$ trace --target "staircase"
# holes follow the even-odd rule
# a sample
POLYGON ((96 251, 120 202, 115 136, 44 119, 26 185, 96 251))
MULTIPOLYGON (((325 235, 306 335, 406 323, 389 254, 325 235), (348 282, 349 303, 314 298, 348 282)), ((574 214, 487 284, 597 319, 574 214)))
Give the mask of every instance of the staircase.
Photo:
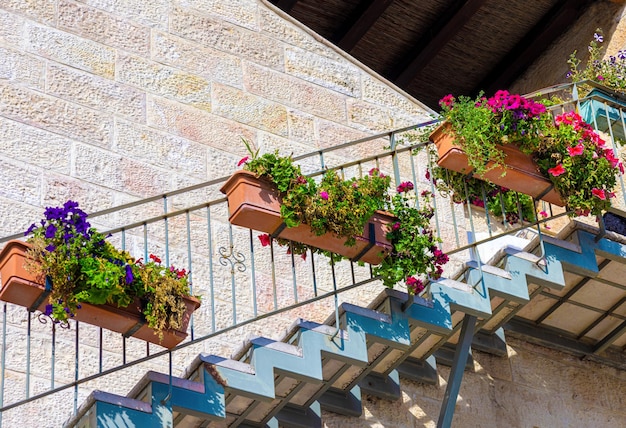
POLYGON ((476 316, 478 320, 473 347, 502 355, 502 347, 492 346, 502 338, 502 326, 537 293, 544 288, 559 290, 565 285, 565 270, 594 275, 599 271, 596 255, 623 262, 626 256, 626 245, 607 238, 597 239, 592 231, 577 227, 566 231, 560 239, 548 237, 536 238, 524 249, 505 247, 490 265, 482 265, 470 260, 458 277, 430 283, 430 300, 414 297, 409 302, 407 294, 387 289, 366 308, 343 303, 339 311, 340 329, 336 329, 334 313, 323 325, 297 319, 279 341, 257 336, 249 339, 243 348, 231 358, 201 354, 189 365, 184 378, 171 377, 165 373, 148 372, 125 398, 95 390, 73 418, 67 422, 66 427, 187 427, 210 426, 271 427, 322 427, 321 409, 356 417, 362 414, 361 393, 391 400, 400 398, 400 376, 423 382, 436 383, 435 355, 445 349, 444 344, 456 344, 463 318, 466 314, 476 316))

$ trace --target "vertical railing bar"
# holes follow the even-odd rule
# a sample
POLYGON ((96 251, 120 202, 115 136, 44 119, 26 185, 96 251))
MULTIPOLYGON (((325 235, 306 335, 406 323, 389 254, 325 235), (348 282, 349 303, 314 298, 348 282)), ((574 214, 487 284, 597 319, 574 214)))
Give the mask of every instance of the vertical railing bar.
POLYGON ((399 169, 399 165, 397 157, 396 144, 395 133, 390 133, 389 138, 390 150, 394 152, 391 155, 392 164, 393 168, 395 185, 397 186, 401 183, 401 178, 399 169))
MULTIPOLYGON (((491 220, 488 207, 485 186, 484 182, 481 182, 481 190, 485 213, 485 218, 487 229, 489 234, 489 238, 493 236, 493 232, 491 222, 491 220)), ((469 203, 471 204, 471 200, 469 203)))
POLYGON ((99 329, 99 360, 98 367, 99 373, 101 373, 103 369, 103 329, 101 326, 99 329))
MULTIPOLYGON (((32 322, 31 312, 27 312, 28 318, 27 322, 27 326, 26 363, 26 377, 25 381, 26 393, 26 398, 30 398, 30 369, 31 347, 31 341, 32 335, 31 337, 32 332, 31 330, 32 326, 31 322, 32 322)), ((2 348, 6 351, 6 346, 2 348)), ((4 351, 3 353, 3 359, 4 357, 4 351)))
POLYGON ((168 205, 167 196, 163 197, 164 228, 165 250, 165 264, 168 268, 170 265, 170 261, 169 240, 169 235, 168 218, 167 214, 168 210, 168 205))
MULTIPOLYGON (((0 367, 1 372, 0 375, 0 407, 4 407, 5 378, 6 364, 6 352, 3 351, 1 356, 0 367)), ((7 340, 6 326, 7 316, 7 305, 6 301, 3 305, 2 333, 2 340, 3 350, 6 350, 7 346, 6 340, 7 340)), ((3 412, 0 412, 0 428, 2 425, 2 420, 3 412)), ((28 333, 30 337, 30 328, 28 333)), ((29 320, 30 318, 30 312, 29 314, 29 320)))
POLYGON ((335 261, 333 255, 331 254, 330 260, 333 285, 333 293, 335 309, 335 315, 336 329, 334 333, 331 338, 331 340, 335 338, 339 332, 340 328, 339 311, 338 295, 337 288, 337 284, 335 272, 335 261))
MULTIPOLYGON (((626 201, 626 190, 623 175, 620 174, 619 176, 623 199, 625 203, 626 201)), ((626 123, 624 117, 624 112, 621 107, 619 109, 620 113, 620 117, 622 126, 622 130, 625 135, 626 135, 626 123)), ((612 143, 615 144, 615 142, 612 143)))
MULTIPOLYGON (((433 216, 435 220, 435 228, 437 231, 438 237, 440 237, 440 233, 441 227, 440 229, 439 215, 438 215, 440 211, 438 207, 438 198, 434 196, 433 201, 433 216)), ((431 194, 435 195, 434 175, 431 174, 430 177, 431 194)), ((429 173, 432 171, 432 160, 429 154, 427 157, 427 162, 429 173)), ((438 243, 440 249, 441 251, 443 243, 438 243)), ((457 238, 458 243, 458 232, 455 231, 457 238)), ((454 225, 456 229, 456 222, 454 225)))
POLYGON ((250 254, 251 276, 252 299, 253 305, 253 315, 256 319, 258 313, 257 304, 256 280, 255 267, 255 256, 254 249, 253 234, 251 229, 249 229, 250 254))
MULTIPOLYGON (((147 224, 145 221, 143 224, 143 229, 144 251, 144 263, 147 263, 149 259, 148 242, 148 237, 147 224)), ((149 345, 147 341, 146 344, 146 354, 149 355, 149 345)), ((123 336, 124 345, 124 349, 126 349, 126 342, 127 338, 123 336)), ((124 353, 124 361, 126 360, 126 356, 124 353)))
POLYGON ((317 297, 318 295, 317 284, 315 267, 315 263, 314 258, 315 260, 314 254, 312 250, 310 250, 310 255, 312 272, 312 276, 313 286, 314 296, 317 297))
POLYGON ((56 335, 56 323, 52 321, 52 332, 51 353, 51 389, 54 389, 55 365, 55 351, 56 341, 55 343, 56 335))
MULTIPOLYGON (((188 262, 187 266, 188 276, 189 294, 193 296, 193 275, 192 256, 191 237, 190 216, 189 209, 186 212, 186 228, 187 250, 187 256, 188 262)), ((190 317, 190 336, 191 340, 194 340, 194 314, 192 313, 190 317)))
POLYGON ((209 259, 209 284, 211 296, 211 314, 212 332, 216 331, 215 299, 214 286, 213 252, 212 238, 211 215, 210 206, 206 206, 207 220, 207 239, 209 259))
POLYGON ((274 240, 272 237, 270 240, 270 252, 271 274, 272 280, 273 298, 274 310, 278 310, 277 294, 276 275, 275 268, 274 245, 273 246, 274 240))
POLYGON ((79 328, 80 322, 77 321, 75 331, 75 375, 74 382, 75 380, 73 403, 73 408, 74 416, 77 412, 78 408, 78 384, 77 382, 79 378, 79 328))
MULTIPOLYGON (((231 291, 232 305, 233 325, 236 325, 237 321, 236 296, 235 269, 231 264, 231 291)), ((229 242, 232 255, 234 248, 234 242, 233 237, 232 224, 229 223, 229 242)))
MULTIPOLYGON (((103 347, 104 343, 103 332, 103 328, 99 326, 99 358, 98 367, 100 374, 103 369, 103 347)), ((126 362, 126 337, 122 337, 123 344, 122 349, 122 356, 123 364, 127 363, 126 362)), ((121 231, 122 250, 126 250, 126 231, 123 227, 121 231)), ((147 239, 147 235, 145 235, 143 239, 147 239)), ((144 259, 144 262, 147 258, 147 255, 144 259)), ((145 224, 144 227, 145 230, 145 224)))
POLYGON ((299 303, 298 302, 297 282, 296 277, 295 260, 292 242, 290 240, 289 244, 291 260, 292 280, 293 284, 294 300, 295 303, 299 303))
MULTIPOLYGON (((611 120, 608 109, 609 107, 607 102, 605 101, 604 105, 606 118, 610 137, 611 139, 611 145, 613 153, 616 157, 619 157, 617 146, 615 142, 614 132, 613 132, 611 120)), ((623 194, 626 198, 625 190, 626 191, 624 184, 623 177, 620 173, 619 177, 620 185, 623 194)), ((618 109, 620 116, 623 120, 621 109, 618 109)))

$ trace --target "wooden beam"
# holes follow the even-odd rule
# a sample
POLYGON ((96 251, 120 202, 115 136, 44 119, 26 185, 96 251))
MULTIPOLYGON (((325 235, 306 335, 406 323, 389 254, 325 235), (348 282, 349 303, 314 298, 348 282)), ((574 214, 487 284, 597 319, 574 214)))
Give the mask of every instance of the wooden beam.
POLYGON ((437 54, 448 42, 462 30, 464 26, 472 17, 486 2, 486 0, 465 0, 458 1, 430 28, 439 28, 438 32, 434 34, 428 34, 421 38, 416 45, 416 49, 409 57, 409 59, 394 80, 394 83, 401 87, 407 87, 416 76, 437 54))
POLYGON ((388 7, 392 4, 394 0, 369 0, 363 2, 364 6, 360 5, 357 9, 358 15, 350 20, 347 24, 341 27, 333 38, 338 46, 347 52, 350 52, 375 23, 388 7))
POLYGON ((508 88, 546 49, 552 43, 573 23, 582 15, 585 8, 590 4, 592 0, 562 0, 555 5, 491 71, 487 75, 475 89, 475 93, 484 90, 487 95, 493 94, 496 90, 508 88))

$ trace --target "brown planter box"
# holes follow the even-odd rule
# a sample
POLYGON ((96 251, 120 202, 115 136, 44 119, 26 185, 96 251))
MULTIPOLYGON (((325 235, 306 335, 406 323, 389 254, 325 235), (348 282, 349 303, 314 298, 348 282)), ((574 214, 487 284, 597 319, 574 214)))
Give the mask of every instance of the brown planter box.
MULTIPOLYGON (((515 191, 529 195, 536 199, 540 199, 555 205, 561 206, 565 205, 561 197, 552 186, 551 182, 539 172, 538 168, 530 156, 524 153, 514 144, 497 145, 505 154, 506 168, 496 167, 482 175, 476 175, 475 177, 515 191)), ((468 163, 468 159, 462 148, 454 143, 455 137, 451 132, 449 124, 443 123, 430 136, 430 140, 436 145, 439 156, 438 165, 447 169, 465 174, 470 174, 473 168, 468 163)), ((488 166, 492 165, 491 161, 488 166)))
POLYGON ((302 243, 338 254, 355 261, 359 260, 371 264, 379 264, 392 248, 391 242, 386 238, 387 226, 395 221, 394 217, 382 211, 376 212, 370 219, 361 236, 356 237, 356 245, 351 247, 344 246, 345 239, 331 234, 316 236, 308 225, 302 224, 293 228, 285 227, 280 214, 280 200, 278 192, 274 185, 266 180, 259 179, 255 174, 248 171, 236 171, 220 190, 227 195, 230 216, 229 220, 232 224, 264 232, 269 234, 276 238, 281 238, 302 243))
MULTIPOLYGON (((200 306, 200 302, 194 297, 185 297, 187 312, 185 313, 181 330, 167 330, 163 332, 163 339, 159 342, 159 336, 155 334, 153 329, 148 327, 141 312, 141 304, 137 301, 125 308, 118 307, 110 304, 96 305, 85 303, 81 304, 81 309, 77 310, 73 319, 120 333, 126 337, 134 337, 169 348, 173 348, 187 337, 187 329, 191 314, 200 306)), ((0 254, 0 300, 28 308, 31 312, 36 310, 43 311, 49 302, 43 285, 31 274, 24 267, 28 245, 21 241, 9 241, 0 254)))

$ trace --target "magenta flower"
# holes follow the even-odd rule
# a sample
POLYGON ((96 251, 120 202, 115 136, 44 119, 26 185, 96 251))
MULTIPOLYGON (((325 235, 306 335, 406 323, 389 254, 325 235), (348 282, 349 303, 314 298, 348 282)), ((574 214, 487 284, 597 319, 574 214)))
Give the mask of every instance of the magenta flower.
POLYGON ((559 164, 553 168, 548 169, 548 173, 555 177, 560 175, 566 172, 566 171, 562 164, 559 164))
POLYGON ((606 195, 604 190, 603 189, 593 188, 592 190, 592 194, 598 198, 602 200, 606 200, 606 195))
POLYGON ((319 195, 322 199, 327 200, 329 199, 329 195, 328 192, 324 191, 320 191, 319 195))
POLYGON ((544 210, 545 211, 542 211, 538 214, 541 215, 543 217, 548 217, 548 213, 544 210))
POLYGON ((246 156, 240 160, 237 165, 238 167, 248 162, 250 158, 250 156, 246 156))
POLYGON ((400 229, 400 224, 399 222, 395 222, 392 227, 392 230, 395 231, 399 229, 400 229))
POLYGON ((411 190, 413 190, 414 186, 412 182, 406 181, 408 182, 402 182, 396 189, 398 193, 405 193, 411 190))
POLYGON ((406 283, 408 288, 412 290, 413 294, 418 294, 423 291, 425 287, 422 281, 412 276, 406 279, 406 283))
POLYGON ((580 143, 574 147, 567 147, 567 150, 570 156, 575 156, 582 155, 584 151, 584 145, 581 143, 580 143))

